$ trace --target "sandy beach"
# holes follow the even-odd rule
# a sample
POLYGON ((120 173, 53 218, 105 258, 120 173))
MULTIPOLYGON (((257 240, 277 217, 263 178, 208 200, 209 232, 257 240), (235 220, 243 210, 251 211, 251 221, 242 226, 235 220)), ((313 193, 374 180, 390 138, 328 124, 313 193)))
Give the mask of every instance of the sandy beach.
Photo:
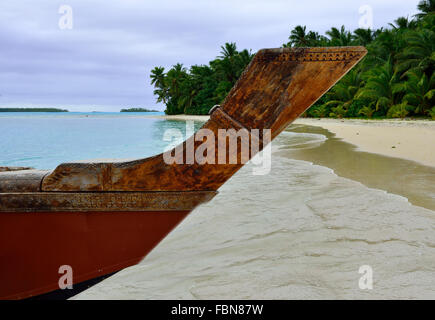
POLYGON ((359 150, 374 153, 416 161, 423 164, 431 166, 435 166, 435 121, 414 120, 357 120, 317 119, 299 118, 293 123, 314 126, 319 126, 328 130, 336 135, 336 137, 357 146, 359 150))
MULTIPOLYGON (((341 120, 325 118, 321 119, 307 118, 299 118, 293 124, 298 124, 321 127, 336 135, 336 137, 357 146, 359 150, 394 157, 406 159, 418 162, 422 164, 435 167, 435 121, 425 120, 394 120, 396 119, 382 120, 346 119, 341 120)), ((164 116, 151 116, 149 117, 169 120, 198 121, 207 121, 210 116, 194 115, 174 115, 164 116)))
MULTIPOLYGON (((413 204, 407 199, 423 194, 431 201, 435 179, 435 168, 409 164, 414 162, 361 152, 321 128, 295 124, 274 140, 271 173, 257 177, 252 174, 253 163, 247 164, 226 183, 212 201, 196 209, 138 265, 125 269, 78 295, 72 299, 434 299, 435 271, 433 267, 435 256, 435 211, 413 204), (373 269, 374 281, 372 291, 359 288, 359 267, 368 265, 373 269), (358 177, 345 178, 349 172, 373 179, 380 177, 374 187, 368 187, 373 181, 361 183, 358 177), (314 153, 329 161, 319 166, 311 159, 314 153), (332 169, 327 166, 341 163, 343 168, 332 169), (388 192, 390 184, 399 189, 388 192)), ((427 206, 435 208, 433 202, 426 202, 427 206)))

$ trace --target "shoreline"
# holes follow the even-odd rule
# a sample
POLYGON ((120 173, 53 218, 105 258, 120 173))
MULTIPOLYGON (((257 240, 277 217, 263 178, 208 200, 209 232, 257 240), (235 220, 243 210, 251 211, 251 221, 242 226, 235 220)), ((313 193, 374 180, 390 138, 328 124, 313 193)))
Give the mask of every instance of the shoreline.
MULTIPOLYGON (((356 160, 364 158, 350 148, 351 156, 340 151, 346 143, 333 137, 313 149, 303 141, 285 134, 278 137, 272 169, 269 174, 252 176, 253 163, 248 163, 219 189, 219 195, 197 208, 149 254, 139 264, 125 269, 71 298, 73 300, 102 299, 225 299, 230 292, 234 299, 324 299, 434 298, 433 272, 423 266, 434 260, 433 211, 411 204, 405 197, 367 186, 359 181, 344 177, 325 166, 295 159, 292 153, 302 151, 317 153, 323 147, 324 154, 332 154, 338 159, 347 159, 348 164, 360 167, 356 160), (358 284, 358 267, 367 263, 376 267, 376 290, 360 290, 358 284), (339 148, 332 152, 331 144, 339 148)), ((334 135, 325 129, 314 127, 314 134, 334 135)), ((381 161, 369 159, 363 166, 372 171, 371 162, 379 165, 381 161)), ((381 181, 390 181, 396 185, 402 183, 381 177, 381 181)), ((422 184, 418 178, 405 181, 422 184)), ((299 126, 302 133, 307 126, 299 126)), ((316 138, 308 133, 308 140, 316 138)), ((386 172, 390 178, 396 175, 386 172)), ((413 177, 417 174, 410 168, 413 177)), ((386 166, 392 167, 387 159, 386 166)))
POLYGON ((321 127, 333 133, 337 138, 356 146, 358 151, 368 152, 398 158, 414 161, 427 166, 435 167, 435 153, 434 149, 435 143, 435 133, 435 121, 417 120, 373 120, 347 119, 343 120, 337 119, 317 119, 299 118, 293 124, 305 125, 321 127))
MULTIPOLYGON (((315 126, 321 127, 333 133, 336 137, 356 146, 358 151, 368 152, 398 158, 414 161, 427 166, 435 167, 435 151, 433 150, 435 145, 435 121, 427 120, 402 120, 396 119, 374 120, 359 119, 303 118, 298 118, 292 124, 315 126), (434 137, 432 141, 430 137, 434 137)), ((150 115, 149 118, 185 121, 207 121, 210 117, 207 115, 150 115)))

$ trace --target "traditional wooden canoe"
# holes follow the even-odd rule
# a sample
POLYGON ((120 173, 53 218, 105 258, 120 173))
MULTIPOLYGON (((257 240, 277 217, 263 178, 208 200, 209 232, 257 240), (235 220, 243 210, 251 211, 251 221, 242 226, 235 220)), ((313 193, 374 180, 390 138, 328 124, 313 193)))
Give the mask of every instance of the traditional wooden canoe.
MULTIPOLYGON (((161 154, 149 158, 125 162, 115 162, 111 161, 66 163, 60 165, 53 171, 31 170, 12 170, 0 172, 0 299, 20 299, 39 295, 59 289, 59 266, 67 265, 72 267, 74 284, 79 283, 109 274, 138 263, 179 223, 197 206, 213 198, 218 188, 242 167, 240 148, 236 148, 238 163, 215 164, 183 163, 166 164, 161 154)), ((331 48, 265 49, 257 53, 221 106, 213 109, 209 121, 202 126, 218 135, 218 129, 250 130, 255 129, 270 129, 272 140, 318 99, 367 54, 364 47, 329 47, 331 48)), ((201 144, 192 136, 181 145, 183 152, 190 148, 196 149, 201 144)))

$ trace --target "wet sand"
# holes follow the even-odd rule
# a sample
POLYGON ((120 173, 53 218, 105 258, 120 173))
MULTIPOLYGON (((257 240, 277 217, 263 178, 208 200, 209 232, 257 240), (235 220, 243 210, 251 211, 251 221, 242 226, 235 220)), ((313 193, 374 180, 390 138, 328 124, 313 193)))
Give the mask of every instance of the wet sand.
MULTIPOLYGON (((304 125, 321 127, 328 130, 339 138, 358 147, 357 150, 385 155, 391 157, 402 158, 418 162, 424 165, 435 167, 435 121, 425 120, 401 120, 395 119, 375 120, 353 119, 336 119, 324 118, 320 119, 312 118, 299 118, 293 123, 304 125)), ((210 117, 206 115, 151 115, 146 117, 156 118, 169 120, 192 121, 207 121, 210 117)))
POLYGON ((356 146, 346 142, 327 130, 319 127, 300 125, 291 125, 284 134, 292 133, 304 133, 309 135, 295 136, 282 144, 280 154, 290 158, 308 161, 312 163, 330 168, 339 176, 351 179, 362 183, 366 186, 386 191, 407 198, 412 204, 430 209, 435 211, 435 167, 424 165, 414 161, 367 152, 363 152, 356 146), (301 147, 293 147, 294 143, 299 143, 301 147), (326 136, 326 141, 319 137, 326 136), (316 135, 320 138, 314 139, 316 135))
POLYGON ((138 265, 124 270, 73 298, 75 299, 375 299, 435 299, 435 293, 435 212, 426 208, 434 208, 430 200, 434 185, 433 171, 412 161, 397 159, 356 151, 355 147, 334 137, 323 128, 295 125, 274 140, 271 173, 263 176, 252 176, 252 163, 243 168, 219 190, 219 194, 210 202, 196 209, 138 265), (373 268, 373 290, 359 289, 359 267, 367 264, 373 268), (396 192, 406 193, 413 200, 383 190, 396 186, 396 192))
POLYGON ((415 161, 425 165, 435 167, 435 121, 425 120, 397 120, 393 119, 381 120, 370 120, 348 119, 341 120, 335 119, 323 119, 299 118, 293 123, 312 126, 319 126, 335 134, 337 137, 358 147, 358 150, 385 155, 391 157, 402 158, 415 161))

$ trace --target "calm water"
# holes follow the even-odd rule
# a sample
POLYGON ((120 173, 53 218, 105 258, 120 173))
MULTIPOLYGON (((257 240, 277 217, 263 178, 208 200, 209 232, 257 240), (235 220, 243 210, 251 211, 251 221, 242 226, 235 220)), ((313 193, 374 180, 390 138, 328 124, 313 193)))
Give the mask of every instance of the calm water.
MULTIPOLYGON (((169 142, 163 141, 163 133, 165 129, 172 128, 180 129, 184 134, 186 122, 147 118, 146 115, 164 114, 162 113, 62 113, 0 113, 0 166, 30 166, 39 169, 54 169, 59 163, 79 160, 109 158, 125 159, 130 158, 140 158, 154 155, 162 152, 169 142)), ((201 124, 197 123, 196 128, 201 124)))

